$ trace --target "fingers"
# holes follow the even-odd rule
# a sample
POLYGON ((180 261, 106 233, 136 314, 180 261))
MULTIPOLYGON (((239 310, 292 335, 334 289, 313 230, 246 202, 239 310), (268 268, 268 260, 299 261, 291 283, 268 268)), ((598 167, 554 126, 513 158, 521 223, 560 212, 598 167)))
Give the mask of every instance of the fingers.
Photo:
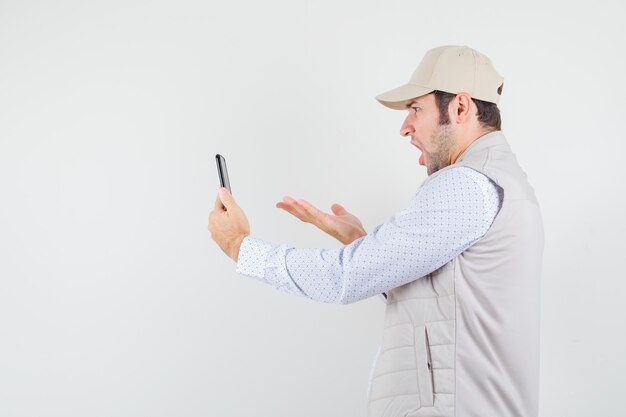
POLYGON ((214 206, 214 210, 219 211, 224 211, 225 209, 225 207, 222 202, 219 195, 219 191, 218 194, 217 194, 214 206))
POLYGON ((238 207, 236 202, 235 202, 234 198, 226 188, 220 187, 218 190, 217 196, 214 207, 214 210, 221 211, 227 211, 232 210, 238 207))
POLYGON ((340 216, 349 214, 345 208, 339 204, 337 203, 336 203, 331 206, 331 209, 335 215, 340 216))
POLYGON ((290 197, 287 196, 283 198, 283 201, 276 204, 276 207, 284 210, 288 212, 296 217, 302 221, 311 223, 314 219, 312 214, 308 211, 302 203, 305 200, 299 200, 297 201, 290 197))
POLYGON ((220 187, 218 191, 218 196, 221 200, 222 203, 226 208, 228 210, 237 206, 237 205, 233 197, 228 190, 224 187, 220 187))
POLYGON ((284 198, 283 196, 283 201, 277 203, 275 207, 280 208, 287 211, 291 213, 292 210, 294 210, 294 205, 295 201, 291 197, 285 196, 284 198))
POLYGON ((313 218, 321 221, 325 214, 305 200, 302 199, 297 201, 298 204, 302 207, 303 207, 306 212, 313 218))

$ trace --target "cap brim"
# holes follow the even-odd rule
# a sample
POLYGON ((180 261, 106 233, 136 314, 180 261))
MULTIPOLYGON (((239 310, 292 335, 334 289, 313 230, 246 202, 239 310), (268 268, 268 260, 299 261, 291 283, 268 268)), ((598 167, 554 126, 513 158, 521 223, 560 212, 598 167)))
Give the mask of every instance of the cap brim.
POLYGON ((375 97, 380 103, 387 107, 398 110, 406 110, 406 102, 411 99, 425 95, 434 91, 434 89, 427 87, 411 84, 407 84, 381 94, 375 97))

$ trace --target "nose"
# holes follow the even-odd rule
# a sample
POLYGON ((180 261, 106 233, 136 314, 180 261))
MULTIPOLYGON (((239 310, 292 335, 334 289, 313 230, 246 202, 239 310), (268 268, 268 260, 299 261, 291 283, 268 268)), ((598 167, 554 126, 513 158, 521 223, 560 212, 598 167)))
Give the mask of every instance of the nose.
POLYGON ((401 127, 400 133, 402 137, 410 136, 416 131, 410 122, 410 115, 407 115, 401 127))

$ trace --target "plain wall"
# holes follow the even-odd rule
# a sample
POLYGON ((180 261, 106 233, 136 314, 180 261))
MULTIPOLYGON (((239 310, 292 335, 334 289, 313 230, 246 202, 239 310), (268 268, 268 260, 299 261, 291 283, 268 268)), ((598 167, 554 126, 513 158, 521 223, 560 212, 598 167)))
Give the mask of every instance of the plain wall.
POLYGON ((368 231, 406 206, 427 173, 418 164, 419 152, 398 134, 405 113, 382 108, 372 97, 406 82, 428 48, 447 44, 466 44, 488 55, 505 79, 501 108, 504 132, 536 190, 543 211, 546 235, 542 298, 541 416, 626 415, 622 394, 626 381, 623 250, 626 230, 623 162, 626 138, 623 132, 625 8, 619 1, 598 1, 577 6, 569 2, 293 1, 0 1, 0 417, 99 416, 362 416, 365 412, 367 377, 381 334, 384 305, 376 298, 346 306, 328 305, 290 296, 235 273, 235 264, 211 241, 206 224, 218 187, 214 155, 221 152, 227 158, 234 195, 247 213, 254 237, 301 247, 338 247, 340 243, 273 206, 286 194, 305 199, 326 210, 337 201, 361 218, 368 231))

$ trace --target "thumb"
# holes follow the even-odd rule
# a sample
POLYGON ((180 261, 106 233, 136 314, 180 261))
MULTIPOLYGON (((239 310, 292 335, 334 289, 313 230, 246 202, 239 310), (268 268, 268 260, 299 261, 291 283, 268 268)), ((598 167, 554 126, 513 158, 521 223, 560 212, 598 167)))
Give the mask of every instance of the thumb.
POLYGON ((229 210, 237 205, 233 197, 225 187, 221 187, 218 191, 218 195, 221 201, 224 206, 228 210, 229 210))
POLYGON ((342 205, 336 203, 331 206, 331 209, 335 215, 342 216, 340 215, 345 215, 349 214, 342 205))

